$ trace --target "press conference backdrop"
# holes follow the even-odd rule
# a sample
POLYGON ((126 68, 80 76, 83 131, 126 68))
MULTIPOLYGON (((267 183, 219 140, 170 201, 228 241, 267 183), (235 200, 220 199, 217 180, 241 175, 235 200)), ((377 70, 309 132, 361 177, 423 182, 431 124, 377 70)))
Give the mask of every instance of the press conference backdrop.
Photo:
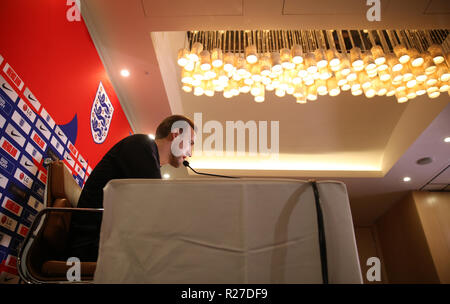
POLYGON ((33 94, 31 88, 27 86, 21 78, 8 63, 6 58, 0 55, 0 200, 0 283, 18 279, 17 266, 17 257, 19 246, 28 232, 36 213, 43 208, 45 183, 47 179, 47 171, 43 164, 44 158, 50 158, 54 160, 61 159, 72 174, 77 183, 82 187, 92 170, 88 163, 73 144, 76 138, 76 120, 64 125, 57 125, 55 121, 33 94))

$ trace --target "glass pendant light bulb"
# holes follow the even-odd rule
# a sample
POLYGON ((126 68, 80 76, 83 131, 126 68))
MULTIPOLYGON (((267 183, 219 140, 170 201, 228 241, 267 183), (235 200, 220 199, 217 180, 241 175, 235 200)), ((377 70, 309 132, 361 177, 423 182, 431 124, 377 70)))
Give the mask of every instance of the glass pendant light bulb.
POLYGON ((317 100, 317 89, 315 85, 316 84, 314 84, 307 87, 307 99, 311 101, 313 101, 317 100))
POLYGON ((362 57, 361 49, 358 47, 353 47, 350 51, 350 59, 352 66, 358 68, 363 66, 364 64, 362 57))
POLYGON ((403 64, 407 63, 410 59, 410 57, 405 46, 401 44, 399 44, 394 47, 394 52, 398 59, 401 64, 403 64))
POLYGON ((233 71, 235 62, 235 57, 233 53, 229 52, 227 52, 224 56, 223 63, 224 61, 224 64, 223 69, 227 72, 229 73, 233 71))
POLYGON ((222 66, 223 64, 223 54, 222 50, 218 48, 214 48, 211 53, 211 58, 212 66, 216 68, 218 68, 222 66))
POLYGON ((189 59, 194 62, 198 62, 199 60, 199 56, 200 54, 203 50, 203 46, 201 43, 197 42, 195 43, 194 43, 191 49, 191 51, 189 55, 189 59))
POLYGON ((340 57, 341 65, 341 71, 342 75, 347 76, 351 71, 349 58, 348 58, 347 54, 341 54, 341 59, 340 57))
POLYGON ((384 52, 381 46, 377 45, 376 45, 371 48, 371 53, 376 64, 379 65, 383 64, 386 62, 386 58, 385 57, 384 52))
POLYGON ((184 67, 189 61, 188 57, 189 53, 189 51, 185 48, 178 50, 177 62, 180 67, 184 67))
POLYGON ((424 60, 419 52, 414 48, 413 48, 409 50, 409 53, 411 62, 411 66, 414 67, 418 67, 422 65, 424 61, 424 60))
POLYGON ((303 63, 303 53, 302 48, 300 45, 296 44, 294 44, 291 50, 291 52, 292 62, 297 65, 303 63))
POLYGON ((406 95, 406 92, 404 91, 400 91, 402 92, 397 92, 395 95, 397 99, 398 103, 404 103, 408 101, 408 99, 406 95))
POLYGON ((444 62, 445 58, 444 59, 444 54, 443 50, 441 46, 437 44, 433 44, 429 46, 428 51, 432 57, 434 62, 436 65, 444 62))
POLYGON ((326 58, 325 53, 322 48, 319 48, 314 51, 314 54, 317 65, 317 67, 318 69, 326 67, 328 64, 328 62, 326 58))
POLYGON ((254 96, 254 101, 258 103, 264 102, 265 98, 265 90, 263 90, 265 89, 261 90, 259 94, 256 96, 254 96))
POLYGON ((386 56, 387 62, 389 66, 393 72, 397 72, 402 70, 403 66, 399 61, 397 57, 393 54, 392 53, 388 53, 386 56))
POLYGON ((318 70, 314 53, 309 52, 309 53, 306 54, 305 63, 306 69, 308 73, 313 74, 317 72, 318 70))
POLYGON ((258 60, 257 49, 256 45, 250 45, 246 47, 245 51, 245 55, 246 59, 249 64, 253 64, 257 62, 258 60))
POLYGON ((272 52, 271 54, 271 58, 272 68, 271 68, 273 73, 279 73, 282 71, 281 58, 280 53, 278 52, 272 52))
POLYGON ((376 69, 377 67, 377 66, 371 54, 369 53, 365 53, 363 57, 364 57, 363 60, 366 72, 367 71, 372 71, 376 69))

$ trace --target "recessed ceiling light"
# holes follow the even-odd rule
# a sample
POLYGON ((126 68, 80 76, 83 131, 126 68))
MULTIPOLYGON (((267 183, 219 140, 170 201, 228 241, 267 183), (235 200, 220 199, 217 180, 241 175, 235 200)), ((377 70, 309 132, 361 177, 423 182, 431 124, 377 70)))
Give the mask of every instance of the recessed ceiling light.
POLYGON ((148 134, 149 138, 151 138, 153 141, 155 139, 155 135, 153 134, 148 134))
POLYGON ((130 72, 126 69, 122 69, 124 70, 121 70, 120 74, 122 74, 120 75, 124 77, 128 77, 130 76, 130 72))
POLYGON ((170 178, 170 174, 166 173, 164 174, 163 175, 163 179, 169 179, 170 178))
POLYGON ((404 182, 408 182, 412 180, 411 179, 410 177, 404 177, 403 180, 404 182))
POLYGON ((444 140, 444 142, 449 143, 450 141, 450 137, 446 137, 444 140))
POLYGON ((424 157, 424 158, 419 159, 415 162, 419 165, 426 165, 432 162, 432 158, 428 157, 424 157))

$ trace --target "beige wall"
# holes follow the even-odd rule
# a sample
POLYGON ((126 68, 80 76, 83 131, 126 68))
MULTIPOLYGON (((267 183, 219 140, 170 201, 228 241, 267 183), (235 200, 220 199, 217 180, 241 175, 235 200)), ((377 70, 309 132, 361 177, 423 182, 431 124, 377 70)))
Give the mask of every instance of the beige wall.
POLYGON ((368 227, 355 227, 355 234, 359 257, 361 270, 364 282, 364 284, 378 284, 382 283, 384 284, 388 283, 388 279, 386 273, 384 262, 377 238, 376 231, 373 226, 368 227), (366 274, 370 267, 366 265, 367 261, 370 257, 379 257, 381 264, 381 281, 378 282, 376 281, 371 282, 367 280, 366 274))
POLYGON ((441 283, 450 284, 450 193, 440 192, 417 192, 413 192, 413 197, 422 225, 427 242, 439 279, 441 283))
POLYGON ((412 192, 404 199, 395 205, 376 222, 376 230, 378 234, 380 247, 383 254, 388 277, 390 283, 449 283, 450 271, 450 199, 450 193, 416 192, 412 192))

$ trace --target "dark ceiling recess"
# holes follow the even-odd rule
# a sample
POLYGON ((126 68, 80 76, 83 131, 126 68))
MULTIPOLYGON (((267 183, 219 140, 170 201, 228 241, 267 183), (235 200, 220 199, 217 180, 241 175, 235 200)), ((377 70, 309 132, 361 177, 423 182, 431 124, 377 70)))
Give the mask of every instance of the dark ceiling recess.
POLYGON ((424 158, 419 159, 415 162, 419 165, 426 165, 431 163, 432 162, 432 158, 428 157, 424 157, 424 158))
POLYGON ((439 191, 450 192, 450 185, 447 181, 444 185, 442 182, 436 183, 436 179, 447 170, 450 170, 450 165, 447 165, 446 167, 439 172, 424 185, 418 190, 431 191, 439 191))

